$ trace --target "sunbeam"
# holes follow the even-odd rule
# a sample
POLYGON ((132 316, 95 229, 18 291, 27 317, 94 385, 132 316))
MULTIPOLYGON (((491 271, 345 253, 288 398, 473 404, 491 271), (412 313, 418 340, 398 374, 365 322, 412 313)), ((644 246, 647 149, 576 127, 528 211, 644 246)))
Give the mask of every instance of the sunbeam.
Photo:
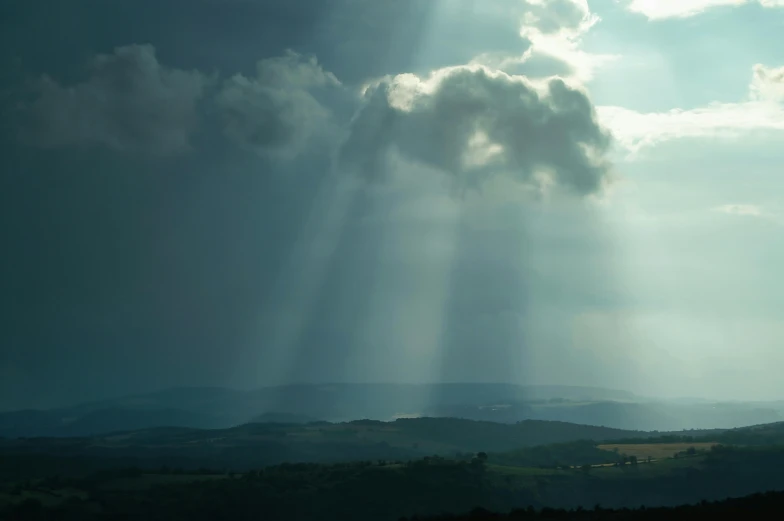
MULTIPOLYGON (((271 304, 248 336, 256 340, 262 348, 257 363, 259 381, 287 384, 320 379, 313 371, 313 362, 333 347, 344 353, 330 362, 335 375, 351 374, 346 367, 355 357, 350 352, 357 350, 369 351, 368 345, 360 347, 357 334, 350 331, 360 326, 351 312, 330 324, 330 312, 338 309, 349 310, 358 305, 358 312, 367 308, 360 301, 367 299, 372 285, 364 287, 362 278, 351 281, 359 272, 346 272, 342 265, 359 255, 354 249, 358 238, 355 232, 357 220, 368 212, 367 205, 374 202, 368 198, 367 188, 347 174, 339 158, 334 158, 330 169, 321 176, 314 176, 312 172, 300 179, 304 182, 317 178, 320 186, 308 210, 308 217, 293 246, 268 300, 271 304), (335 299, 342 299, 343 308, 336 304, 335 299), (357 287, 358 291, 345 291, 357 287)), ((380 5, 380 12, 375 12, 369 4, 360 8, 367 11, 371 25, 383 22, 386 31, 392 31, 391 41, 404 37, 411 47, 389 46, 380 53, 385 58, 372 57, 377 66, 408 68, 432 13, 432 6, 415 2, 380 5)), ((349 2, 336 7, 323 21, 323 29, 314 30, 314 41, 333 36, 328 33, 344 25, 355 13, 342 11, 358 7, 349 2)), ((324 62, 350 81, 363 80, 341 65, 362 61, 362 56, 339 56, 344 62, 334 62, 334 56, 327 55, 324 62)), ((363 268, 366 276, 379 272, 373 279, 384 278, 378 258, 380 241, 375 240, 370 246, 370 265, 363 268)), ((364 36, 371 39, 376 37, 369 33, 364 36)))
POLYGON ((290 383, 301 345, 300 341, 307 327, 318 296, 341 233, 346 224, 346 218, 358 190, 354 183, 341 183, 334 173, 327 172, 323 177, 320 188, 309 211, 309 215, 283 267, 283 272, 276 277, 276 284, 270 295, 275 310, 260 319, 257 332, 264 347, 258 365, 260 378, 279 384, 290 383))
MULTIPOLYGON (((784 205, 781 187, 784 64, 777 52, 782 11, 779 0, 703 1, 689 9, 653 11, 628 0, 286 0, 162 0, 111 6, 99 0, 73 0, 73 6, 40 11, 45 0, 7 0, 1 9, 0 136, 0 226, 5 242, 1 295, 8 309, 0 336, 1 407, 42 407, 172 386, 259 388, 256 414, 306 402, 318 388, 318 406, 347 419, 359 411, 384 417, 433 413, 454 395, 476 394, 471 411, 492 419, 478 401, 533 396, 532 385, 610 386, 646 395, 771 398, 783 389, 775 369, 780 364, 784 279, 776 275, 784 260, 784 205), (381 386, 352 398, 349 383, 381 386), (376 391, 387 405, 371 409, 376 391)), ((508 420, 543 413, 523 406, 502 416, 508 420)))

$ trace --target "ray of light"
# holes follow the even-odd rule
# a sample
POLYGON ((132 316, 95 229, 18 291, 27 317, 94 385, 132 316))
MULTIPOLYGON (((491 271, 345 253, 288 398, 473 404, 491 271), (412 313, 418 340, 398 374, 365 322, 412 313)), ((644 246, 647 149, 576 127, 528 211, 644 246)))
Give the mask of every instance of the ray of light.
POLYGON ((341 178, 333 172, 325 175, 311 208, 307 220, 296 241, 269 297, 277 309, 260 320, 257 334, 262 340, 259 372, 263 375, 264 381, 280 385, 290 383, 290 378, 297 356, 301 337, 307 325, 326 272, 357 190, 355 183, 341 182, 341 178))
MULTIPOLYGON (((720 214, 714 209, 722 199, 725 188, 704 183, 692 187, 678 174, 678 183, 662 181, 659 186, 645 178, 662 179, 660 163, 629 165, 643 191, 628 187, 622 198, 606 209, 604 224, 623 246, 617 266, 617 277, 622 280, 630 297, 625 308, 599 319, 614 322, 616 330, 605 326, 603 342, 610 352, 609 344, 623 345, 623 351, 636 365, 634 386, 642 393, 665 397, 694 396, 709 398, 775 398, 778 379, 772 369, 781 358, 777 337, 784 328, 784 324, 774 311, 783 307, 777 289, 778 281, 767 276, 767 264, 782 244, 777 226, 756 215, 720 214), (687 191, 696 193, 680 201, 674 197, 687 191), (622 325, 624 335, 616 334, 622 325)), ((736 167, 712 165, 708 169, 711 181, 736 167)), ((763 168, 748 176, 761 186, 770 183, 763 168)))
MULTIPOLYGON (((415 383, 430 383, 437 381, 447 309, 448 287, 458 239, 458 228, 463 207, 443 189, 443 175, 411 164, 400 165, 403 176, 409 180, 408 187, 391 200, 391 208, 379 225, 384 236, 379 258, 383 265, 368 291, 369 298, 354 336, 354 344, 364 360, 360 367, 372 367, 374 373, 393 381, 415 383), (410 180, 418 177, 420 181, 414 183, 415 190, 410 189, 410 180)), ((429 405, 427 394, 419 393, 417 402, 408 404, 411 409, 396 411, 399 416, 418 415, 429 405)))
MULTIPOLYGON (((316 316, 324 306, 324 300, 330 298, 329 291, 336 283, 351 285, 351 280, 336 281, 335 277, 341 276, 336 250, 351 249, 346 243, 354 236, 348 230, 366 202, 361 180, 351 177, 334 161, 327 175, 321 176, 320 185, 302 229, 289 254, 289 258, 277 278, 277 283, 267 300, 275 304, 256 322, 255 331, 248 333, 249 341, 259 344, 258 378, 261 383, 290 384, 303 378, 313 380, 306 374, 315 361, 309 359, 319 346, 309 345, 319 340, 312 336, 318 333, 320 317, 316 316)), ((392 32, 400 39, 405 39, 407 46, 395 45, 394 38, 376 66, 388 63, 395 68, 411 61, 410 53, 428 25, 430 5, 423 6, 415 2, 408 2, 391 9, 383 8, 379 10, 395 16, 373 22, 394 26, 392 32)), ((316 40, 330 37, 328 26, 338 26, 351 16, 339 10, 356 8, 351 3, 337 4, 335 11, 324 17, 324 29, 315 28, 316 40)), ((338 56, 349 59, 351 50, 339 49, 338 56)), ((313 182, 314 175, 302 177, 302 182, 313 182)), ((372 4, 361 8, 373 14, 372 4)), ((351 67, 342 67, 351 79, 351 67)))

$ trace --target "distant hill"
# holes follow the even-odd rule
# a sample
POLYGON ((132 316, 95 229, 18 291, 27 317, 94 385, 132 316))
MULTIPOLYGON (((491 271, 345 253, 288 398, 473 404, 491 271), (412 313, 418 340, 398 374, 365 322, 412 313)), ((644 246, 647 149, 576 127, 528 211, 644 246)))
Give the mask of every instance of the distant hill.
POLYGON ((729 428, 784 420, 784 404, 733 404, 664 402, 638 397, 626 391, 574 386, 524 386, 504 384, 451 383, 421 385, 409 384, 310 384, 268 387, 247 391, 212 387, 180 388, 88 403, 66 408, 43 411, 21 411, 0 413, 0 437, 59 436, 90 436, 120 430, 133 430, 158 426, 220 429, 250 422, 302 423, 316 419, 337 422, 359 419, 388 420, 407 417, 450 417, 504 423, 514 423, 525 420, 551 420, 632 430, 667 430, 729 428))
MULTIPOLYGON (((55 457, 95 458, 97 466, 115 464, 119 459, 138 466, 155 467, 163 465, 185 468, 211 467, 243 470, 281 463, 330 462, 365 460, 406 460, 436 454, 453 457, 459 454, 474 454, 481 451, 500 452, 540 445, 584 440, 607 441, 628 438, 646 438, 648 433, 566 423, 529 420, 515 424, 506 424, 447 418, 414 418, 386 422, 363 420, 341 423, 315 422, 306 424, 252 423, 226 429, 198 429, 171 427, 134 430, 97 436, 66 438, 32 438, 0 441, 0 459, 27 454, 48 454, 55 457)), ((67 463, 61 462, 56 464, 62 473, 67 463)))
POLYGON ((266 423, 289 424, 306 424, 319 422, 320 420, 309 416, 285 413, 264 413, 251 419, 249 423, 266 423))
POLYGON ((726 444, 734 444, 748 446, 780 445, 784 446, 784 422, 778 422, 769 424, 756 425, 724 431, 721 435, 716 437, 717 441, 726 444))
POLYGON ((213 387, 176 388, 157 392, 92 402, 65 408, 42 411, 19 411, 0 413, 0 437, 49 436, 87 436, 119 430, 129 430, 157 426, 176 426, 200 428, 225 428, 252 421, 270 421, 269 418, 310 420, 345 421, 363 418, 386 420, 402 415, 439 415, 438 410, 459 405, 475 408, 487 404, 554 399, 631 399, 633 395, 625 391, 563 386, 524 386, 501 384, 456 384, 424 385, 402 384, 317 384, 268 387, 247 391, 213 387))
POLYGON ((0 414, 0 437, 10 438, 29 437, 73 437, 88 436, 117 431, 123 431, 166 426, 179 426, 197 428, 219 428, 223 425, 220 419, 196 412, 178 409, 152 409, 106 408, 87 411, 80 415, 68 410, 44 411, 29 411, 5 413, 0 414))

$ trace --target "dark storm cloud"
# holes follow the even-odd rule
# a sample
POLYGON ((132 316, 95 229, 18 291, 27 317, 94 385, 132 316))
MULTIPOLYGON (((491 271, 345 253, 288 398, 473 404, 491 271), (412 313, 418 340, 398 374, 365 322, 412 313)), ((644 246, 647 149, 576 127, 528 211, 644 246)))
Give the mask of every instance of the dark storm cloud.
MULTIPOLYGON (((332 145, 350 131, 344 158, 367 173, 394 147, 412 163, 480 177, 496 170, 528 184, 535 169, 551 170, 557 180, 583 194, 595 191, 606 173, 600 159, 607 139, 596 127, 586 95, 554 81, 543 96, 522 80, 459 68, 447 74, 437 88, 416 95, 409 111, 391 101, 400 77, 383 81, 364 102, 356 97, 361 84, 385 75, 412 72, 425 76, 431 69, 465 62, 482 52, 524 53, 531 43, 519 34, 519 15, 505 15, 506 1, 214 0, 75 0, 66 4, 40 0, 9 0, 0 6, 0 59, 19 53, 20 77, 41 79, 25 114, 36 116, 39 148, 20 146, 13 130, 1 135, 0 230, 8 245, 0 259, 0 395, 0 407, 41 406, 178 385, 260 386, 270 383, 258 361, 270 350, 274 318, 281 305, 275 287, 288 293, 305 270, 286 271, 300 243, 307 243, 294 266, 323 263, 324 280, 314 281, 313 310, 293 351, 300 362, 294 373, 306 380, 377 380, 402 378, 414 362, 400 350, 421 325, 405 313, 420 281, 451 266, 452 258, 432 263, 419 245, 402 254, 390 236, 426 244, 438 242, 444 228, 415 215, 406 229, 389 225, 387 216, 422 191, 406 186, 406 197, 378 199, 363 193, 349 205, 330 259, 309 244, 323 239, 318 225, 333 206, 337 184, 351 178, 330 170, 332 145), (371 342, 358 342, 355 331, 373 322, 358 320, 371 298, 384 300, 378 311, 384 327, 367 330, 371 342), (505 150, 482 166, 483 144, 470 141, 478 129, 505 150), (370 214, 382 224, 364 229, 358 223, 370 214), (398 291, 390 306, 388 293, 374 293, 380 284, 398 291), (383 312, 399 303, 401 319, 383 312), (277 152, 303 151, 278 162, 277 152), (465 167, 464 147, 477 148, 465 167), (310 139, 324 127, 330 140, 310 139), (385 352, 373 351, 377 339, 384 341, 385 352), (346 122, 362 106, 352 127, 346 122), (164 161, 160 156, 187 150, 164 161), (88 71, 82 65, 97 55, 88 71), (241 154, 242 147, 261 154, 241 154)), ((447 376, 466 378, 473 364, 485 363, 479 377, 507 378, 506 357, 482 357, 476 347, 483 339, 506 349, 525 349, 514 335, 504 333, 524 303, 525 281, 513 254, 523 248, 517 233, 486 241, 460 224, 466 239, 459 244, 444 341, 454 354, 443 364, 447 376), (484 322, 480 333, 464 334, 473 316, 484 322)))
MULTIPOLYGON (((297 6, 276 7, 267 2, 201 1, 194 3, 194 10, 206 15, 219 5, 226 7, 221 17, 244 15, 244 20, 257 19, 260 33, 276 32, 282 25, 313 28, 309 37, 292 30, 288 36, 280 34, 279 42, 288 44, 270 55, 272 42, 262 42, 252 34, 242 49, 230 53, 248 56, 248 49, 257 48, 263 59, 257 61, 254 73, 233 71, 221 63, 224 80, 216 96, 209 95, 225 135, 240 146, 263 153, 286 151, 293 154, 326 120, 330 111, 314 95, 313 90, 337 83, 344 75, 349 84, 386 74, 414 70, 425 73, 432 68, 463 63, 483 52, 525 52, 531 43, 519 34, 522 20, 527 13, 543 24, 546 7, 521 2, 513 10, 502 4, 473 1, 463 2, 366 2, 354 0, 330 0, 319 7, 322 19, 309 18, 309 0, 296 0, 297 6), (328 65, 324 68, 308 54, 286 49, 317 49, 328 65)), ((211 83, 206 61, 199 69, 183 70, 169 64, 193 62, 192 58, 161 62, 153 45, 128 45, 116 48, 112 54, 100 54, 93 59, 89 78, 85 81, 59 81, 45 74, 37 84, 38 98, 31 108, 36 120, 35 139, 41 146, 100 145, 119 150, 163 154, 186 151, 199 122, 199 104, 211 83)), ((546 23, 573 25, 580 17, 570 12, 546 23)), ((191 27, 190 12, 177 22, 186 34, 191 27)), ((177 57, 169 41, 162 40, 166 56, 177 57)), ((195 42, 193 54, 199 54, 202 42, 195 42)), ((222 38, 220 42, 227 45, 232 39, 222 38)))
POLYGON ((551 79, 542 93, 523 78, 489 72, 486 68, 460 68, 442 71, 424 81, 412 75, 399 76, 385 80, 368 91, 366 104, 352 125, 350 136, 342 151, 343 162, 369 175, 379 175, 385 168, 387 154, 393 147, 405 157, 452 174, 470 184, 494 174, 508 175, 524 184, 535 183, 538 171, 550 173, 556 182, 583 195, 598 191, 609 172, 604 156, 610 143, 609 134, 598 124, 593 106, 585 93, 570 87, 559 79, 551 79))
POLYGON ((37 83, 36 98, 28 112, 33 122, 31 139, 34 144, 47 148, 71 146, 96 145, 122 152, 138 152, 162 155, 190 151, 192 135, 216 123, 228 139, 241 147, 263 154, 280 153, 289 157, 301 151, 309 136, 326 128, 331 111, 318 100, 319 92, 329 88, 340 88, 340 83, 332 73, 324 70, 312 56, 306 57, 289 50, 281 56, 259 60, 254 76, 236 74, 223 80, 217 92, 210 88, 215 82, 202 72, 173 69, 159 63, 153 45, 131 45, 116 49, 112 55, 98 55, 93 60, 89 80, 65 87, 46 75, 37 83))
POLYGON ((243 146, 261 153, 281 152, 288 155, 298 152, 309 136, 327 125, 330 111, 315 98, 312 91, 327 87, 336 87, 340 84, 333 74, 323 70, 314 57, 306 58, 289 50, 284 56, 258 61, 257 74, 250 78, 238 74, 226 80, 215 99, 226 136, 243 146))
POLYGON ((56 147, 76 145, 100 145, 119 151, 167 154, 182 152, 190 147, 189 141, 198 124, 197 103, 204 95, 209 79, 201 72, 169 68, 159 63, 153 45, 130 45, 115 49, 114 53, 95 56, 90 67, 90 76, 86 81, 70 85, 63 85, 45 75, 36 86, 38 97, 29 109, 35 122, 31 137, 39 146, 56 147))

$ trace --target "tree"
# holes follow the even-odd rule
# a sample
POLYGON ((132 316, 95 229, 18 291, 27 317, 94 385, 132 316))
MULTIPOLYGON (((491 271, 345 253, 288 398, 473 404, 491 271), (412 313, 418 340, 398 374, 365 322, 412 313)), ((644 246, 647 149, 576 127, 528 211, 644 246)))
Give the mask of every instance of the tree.
POLYGON ((477 455, 477 457, 480 461, 485 462, 487 461, 488 457, 487 453, 485 452, 479 452, 477 455))

